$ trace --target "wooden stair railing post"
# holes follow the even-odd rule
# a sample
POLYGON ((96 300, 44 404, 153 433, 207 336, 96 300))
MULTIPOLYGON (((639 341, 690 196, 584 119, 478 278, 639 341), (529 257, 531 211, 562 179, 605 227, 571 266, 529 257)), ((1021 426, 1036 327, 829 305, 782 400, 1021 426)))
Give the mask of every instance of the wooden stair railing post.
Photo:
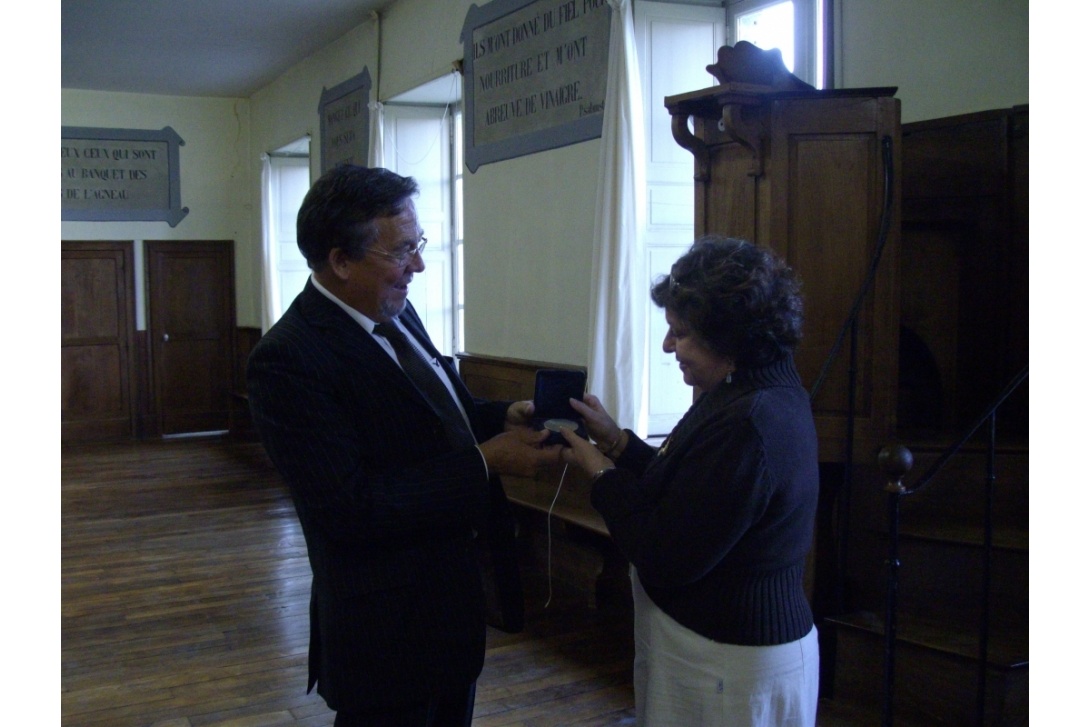
POLYGON ((898 572, 900 565, 898 552, 899 508, 900 501, 907 491, 903 484, 903 478, 912 467, 913 457, 909 449, 901 445, 892 445, 882 448, 878 455, 878 464, 888 477, 884 489, 888 496, 889 528, 887 593, 885 619, 884 676, 883 713, 882 727, 891 727, 893 723, 894 685, 898 583, 898 572))

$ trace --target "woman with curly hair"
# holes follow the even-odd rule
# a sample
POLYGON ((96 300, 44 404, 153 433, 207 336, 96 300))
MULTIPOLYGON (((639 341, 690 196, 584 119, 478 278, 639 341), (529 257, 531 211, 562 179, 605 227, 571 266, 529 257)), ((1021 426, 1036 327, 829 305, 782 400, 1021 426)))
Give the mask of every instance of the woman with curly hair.
POLYGON ((603 517, 616 544, 632 564, 635 632, 634 679, 638 725, 724 725, 813 726, 816 719, 819 659, 816 629, 803 586, 804 566, 811 542, 818 497, 818 449, 810 403, 791 356, 801 337, 802 307, 799 285, 791 270, 769 251, 740 240, 712 237, 698 240, 651 289, 652 300, 664 310, 669 327, 662 349, 675 355, 686 382, 700 394, 665 442, 657 449, 617 425, 592 394, 572 404, 584 417, 594 444, 565 431, 565 459, 593 476, 592 503, 603 517))

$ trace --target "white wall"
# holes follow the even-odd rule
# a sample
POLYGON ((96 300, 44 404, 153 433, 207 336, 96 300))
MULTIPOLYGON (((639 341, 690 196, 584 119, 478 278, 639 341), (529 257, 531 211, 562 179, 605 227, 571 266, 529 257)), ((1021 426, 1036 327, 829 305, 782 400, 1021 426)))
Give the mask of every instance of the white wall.
POLYGON ((1029 0, 836 0, 834 16, 837 20, 835 70, 837 88, 897 86, 902 105, 903 123, 1029 103, 1029 0))
POLYGON ((599 140, 593 140, 546 152, 481 166, 475 174, 465 176, 466 351, 567 364, 586 365, 589 332, 591 245, 594 226, 599 140))
MULTIPOLYGON (((159 130, 171 126, 185 143, 179 149, 179 175, 182 207, 189 207, 189 213, 173 228, 165 222, 86 222, 66 221, 61 223, 62 240, 235 240, 236 289, 246 291, 253 287, 254 267, 249 264, 248 250, 253 238, 252 215, 253 202, 248 185, 252 171, 247 161, 250 154, 250 103, 243 99, 179 97, 61 89, 61 119, 64 126, 159 130)), ((244 296, 239 294, 236 310, 239 323, 246 326, 251 312, 242 303, 244 296)), ((143 277, 138 277, 138 303, 142 301, 143 277)), ((143 322, 143 309, 137 308, 138 323, 143 322)))
POLYGON ((385 100, 451 72, 451 62, 462 59, 463 53, 459 40, 466 15, 471 5, 485 6, 488 0, 398 0, 382 12, 382 55, 380 71, 379 100, 385 100))

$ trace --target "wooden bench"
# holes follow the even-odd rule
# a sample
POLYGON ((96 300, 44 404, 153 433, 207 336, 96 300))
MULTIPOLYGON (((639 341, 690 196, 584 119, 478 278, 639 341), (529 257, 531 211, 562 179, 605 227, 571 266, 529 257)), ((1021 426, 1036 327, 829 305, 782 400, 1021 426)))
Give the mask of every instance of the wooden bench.
MULTIPOLYGON (((516 516, 520 525, 520 537, 528 542, 536 564, 544 568, 551 562, 552 576, 562 578, 586 590, 590 606, 596 607, 619 596, 628 598, 629 588, 626 561, 609 538, 608 530, 600 515, 591 505, 589 476, 571 467, 565 472, 562 466, 532 478, 506 476, 502 479, 507 498, 516 508, 516 516)), ((466 354, 457 355, 460 375, 474 396, 491 399, 510 400, 532 399, 536 370, 551 368, 576 369, 580 367, 545 362, 466 354)))
POLYGON ((543 473, 534 478, 504 476, 503 481, 509 501, 546 514, 567 523, 607 537, 609 532, 601 516, 590 503, 590 484, 587 475, 570 467, 565 474, 564 467, 554 471, 543 473))
POLYGON ((527 545, 537 567, 548 569, 550 577, 563 579, 587 593, 588 605, 595 608, 620 597, 628 598, 629 586, 626 560, 610 539, 608 530, 600 515, 590 503, 590 479, 583 473, 570 468, 560 481, 564 468, 560 468, 531 478, 504 476, 502 480, 508 500, 513 505, 519 526, 519 538, 527 545))

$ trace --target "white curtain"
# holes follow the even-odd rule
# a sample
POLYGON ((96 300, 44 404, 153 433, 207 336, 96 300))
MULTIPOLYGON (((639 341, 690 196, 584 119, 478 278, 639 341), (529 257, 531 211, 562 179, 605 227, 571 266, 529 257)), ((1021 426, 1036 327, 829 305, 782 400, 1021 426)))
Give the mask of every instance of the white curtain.
POLYGON ((647 360, 646 303, 649 287, 643 230, 646 213, 642 198, 646 195, 644 118, 632 12, 633 0, 609 0, 612 12, 606 95, 600 157, 596 223, 593 243, 590 342, 588 361, 588 389, 596 394, 621 426, 630 427, 643 437, 647 432, 647 360))
POLYGON ((384 105, 377 101, 370 101, 369 105, 370 117, 370 133, 368 153, 368 166, 372 168, 379 167, 385 167, 383 125, 384 127, 384 105))
POLYGON ((266 333, 275 321, 274 315, 279 297, 278 262, 278 249, 273 201, 271 160, 268 154, 261 154, 262 168, 261 181, 262 197, 261 208, 262 230, 262 268, 262 330, 266 333))

